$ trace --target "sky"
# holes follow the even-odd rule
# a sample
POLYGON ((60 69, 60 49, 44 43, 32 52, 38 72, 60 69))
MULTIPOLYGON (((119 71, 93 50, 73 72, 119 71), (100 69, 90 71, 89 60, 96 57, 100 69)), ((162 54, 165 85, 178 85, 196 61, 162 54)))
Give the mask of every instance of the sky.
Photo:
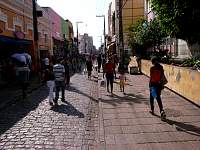
POLYGON ((107 17, 108 7, 111 0, 37 0, 37 2, 40 6, 45 7, 50 7, 54 9, 63 19, 69 19, 73 24, 74 30, 74 34, 76 37, 76 22, 80 21, 84 23, 79 23, 78 27, 79 31, 80 34, 87 33, 91 36, 93 36, 94 45, 95 45, 97 49, 100 45, 101 43, 101 36, 103 42, 103 32, 104 22, 103 17, 96 17, 96 15, 105 15, 106 17, 106 23, 107 21, 107 17))

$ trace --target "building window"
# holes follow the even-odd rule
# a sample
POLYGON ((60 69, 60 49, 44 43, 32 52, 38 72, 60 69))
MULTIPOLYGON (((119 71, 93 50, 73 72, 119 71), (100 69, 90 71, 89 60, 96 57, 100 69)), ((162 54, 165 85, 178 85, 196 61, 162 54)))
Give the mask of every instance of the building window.
POLYGON ((33 38, 33 32, 30 28, 28 31, 28 33, 30 38, 33 38))
POLYGON ((33 25, 31 23, 27 23, 26 26, 27 29, 33 29, 33 25))
POLYGON ((41 39, 42 39, 42 35, 41 32, 38 32, 38 38, 41 39))
POLYGON ((48 39, 47 34, 44 34, 45 40, 44 38, 46 44, 48 41, 48 39))
POLYGON ((15 31, 21 31, 21 27, 16 25, 15 26, 15 31))
POLYGON ((0 20, 0 31, 2 31, 2 32, 6 30, 6 23, 0 20))

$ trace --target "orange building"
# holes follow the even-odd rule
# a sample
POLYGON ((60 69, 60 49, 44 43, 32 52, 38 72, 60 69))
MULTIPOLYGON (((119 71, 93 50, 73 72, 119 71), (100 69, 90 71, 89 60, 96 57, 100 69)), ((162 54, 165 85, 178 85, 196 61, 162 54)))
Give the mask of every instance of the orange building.
POLYGON ((38 40, 39 38, 38 43, 38 48, 40 56, 41 60, 42 59, 47 56, 49 57, 53 55, 53 48, 52 33, 53 23, 52 23, 49 15, 47 11, 43 8, 39 6, 37 6, 37 10, 41 10, 42 12, 43 17, 42 15, 42 17, 38 17, 38 40))
POLYGON ((32 61, 31 70, 35 72, 36 71, 36 67, 35 58, 36 58, 33 45, 33 36, 32 5, 32 1, 26 0, 25 1, 19 0, 1 0, 0 3, 0 82, 3 81, 11 81, 13 80, 15 76, 15 72, 14 68, 15 64, 11 59, 11 55, 15 53, 19 53, 24 52, 29 53, 32 57, 32 61))

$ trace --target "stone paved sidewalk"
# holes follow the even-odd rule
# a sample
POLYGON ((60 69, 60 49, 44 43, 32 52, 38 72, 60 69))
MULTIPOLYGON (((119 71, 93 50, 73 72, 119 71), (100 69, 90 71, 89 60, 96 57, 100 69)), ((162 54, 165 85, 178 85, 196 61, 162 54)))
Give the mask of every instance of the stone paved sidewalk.
MULTIPOLYGON (((163 104, 166 112, 167 118, 166 122, 161 121, 160 116, 156 100, 155 103, 156 115, 154 116, 149 113, 149 102, 148 77, 141 75, 128 75, 128 85, 126 85, 125 90, 126 94, 121 93, 119 89, 119 85, 114 84, 114 94, 112 97, 110 93, 107 93, 105 87, 102 87, 99 82, 99 96, 100 126, 100 144, 97 149, 100 150, 200 150, 200 108, 196 106, 172 92, 167 89, 164 90, 162 94, 163 104)), ((102 74, 99 74, 99 81, 101 80, 102 74)))
MULTIPOLYGON (((22 100, 22 91, 20 85, 16 83, 12 83, 12 85, 7 85, 9 86, 0 89, 0 111, 4 109, 8 106, 14 104, 20 100, 22 100)), ((30 86, 28 87, 27 94, 29 95, 34 91, 38 89, 41 85, 39 81, 39 78, 37 77, 33 77, 30 81, 30 86)))
POLYGON ((93 110, 98 110, 98 105, 97 101, 98 97, 98 85, 97 78, 93 78, 92 80, 88 80, 85 75, 79 74, 75 74, 72 78, 70 87, 67 89, 65 91, 66 102, 64 103, 59 100, 59 106, 51 107, 48 102, 47 95, 48 97, 48 92, 46 87, 42 87, 36 91, 24 101, 21 101, 12 106, 9 107, 3 111, 0 112, 0 149, 5 150, 35 150, 39 149, 54 150, 83 150, 94 149, 95 141, 98 137, 95 133, 98 128, 98 121, 96 112, 93 110))

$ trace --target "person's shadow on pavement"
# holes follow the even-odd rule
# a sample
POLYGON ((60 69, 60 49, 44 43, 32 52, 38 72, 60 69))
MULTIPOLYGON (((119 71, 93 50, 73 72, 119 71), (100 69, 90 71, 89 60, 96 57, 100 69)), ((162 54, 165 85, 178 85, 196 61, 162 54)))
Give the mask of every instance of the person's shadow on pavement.
POLYGON ((176 126, 175 127, 177 131, 180 131, 185 132, 192 135, 199 136, 200 136, 200 128, 196 126, 189 124, 184 123, 175 121, 168 119, 166 119, 165 122, 169 124, 170 125, 176 126))
POLYGON ((84 118, 85 116, 82 112, 78 111, 73 105, 68 102, 63 102, 66 104, 56 105, 58 106, 54 106, 49 110, 53 110, 52 111, 65 114, 69 116, 78 116, 80 118, 84 118))
MULTIPOLYGON (((196 126, 189 124, 188 124, 181 122, 176 121, 168 119, 167 117, 164 122, 165 122, 170 125, 175 127, 177 131, 185 132, 192 135, 199 136, 200 136, 200 128, 196 126)), ((160 116, 156 114, 153 115, 157 117, 160 118, 160 116)))

